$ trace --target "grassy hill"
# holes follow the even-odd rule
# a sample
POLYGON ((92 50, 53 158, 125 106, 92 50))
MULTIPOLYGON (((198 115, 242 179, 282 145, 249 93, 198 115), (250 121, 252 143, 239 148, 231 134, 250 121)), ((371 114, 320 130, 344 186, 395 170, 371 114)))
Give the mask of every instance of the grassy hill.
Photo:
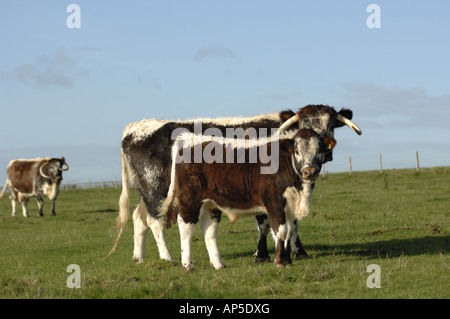
MULTIPOLYGON (((120 190, 108 189, 61 191, 57 203, 57 217, 50 217, 48 200, 44 208, 44 218, 39 218, 35 198, 29 201, 30 218, 23 218, 18 208, 18 217, 11 218, 11 205, 6 195, 0 202, 0 298, 450 298, 450 235, 450 167, 422 168, 419 174, 412 170, 388 170, 381 174, 376 171, 346 173, 332 174, 319 178, 312 198, 310 215, 300 222, 300 237, 311 258, 293 261, 292 266, 277 268, 272 263, 255 264, 252 255, 256 251, 257 236, 254 218, 242 218, 232 226, 223 218, 220 226, 219 247, 226 269, 218 271, 211 269, 199 226, 193 242, 195 271, 185 272, 179 263, 180 248, 177 225, 167 230, 167 240, 175 262, 166 262, 159 260, 153 236, 148 234, 146 261, 138 265, 131 260, 133 245, 133 226, 130 218, 115 254, 102 261, 112 246, 116 235, 114 227, 120 190), (67 272, 67 267, 72 264, 80 266, 81 289, 67 288, 67 280, 71 272, 67 272), (367 278, 372 274, 366 270, 371 263, 379 266, 381 288, 367 288, 367 278)), ((269 239, 269 251, 273 260, 274 242, 269 239)), ((131 202, 136 204, 139 196, 133 191, 131 202)))

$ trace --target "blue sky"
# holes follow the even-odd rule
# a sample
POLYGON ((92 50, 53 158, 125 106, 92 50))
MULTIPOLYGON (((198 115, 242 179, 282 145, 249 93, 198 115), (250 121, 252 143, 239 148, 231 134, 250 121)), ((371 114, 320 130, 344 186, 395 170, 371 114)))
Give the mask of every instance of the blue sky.
MULTIPOLYGON (((330 172, 347 171, 349 155, 354 170, 378 169, 378 155, 382 153, 384 169, 415 167, 415 152, 419 151, 421 166, 450 166, 450 36, 450 2, 440 1, 166 1, 34 1, 1 0, 0 9, 0 166, 4 167, 13 158, 56 157, 65 156, 71 168, 64 176, 68 181, 120 177, 120 141, 122 131, 128 123, 146 118, 171 119, 228 116, 251 116, 290 108, 295 110, 308 104, 327 104, 339 109, 346 106, 354 111, 354 121, 363 129, 363 136, 358 136, 348 128, 336 129, 335 134, 338 143, 334 152, 334 160, 325 167, 330 172), (78 4, 81 10, 81 28, 68 29, 66 7, 72 3, 78 4), (366 21, 370 14, 365 10, 372 2, 380 7, 381 28, 368 28, 366 21)), ((0 169, 0 185, 6 178, 5 169, 0 169)))

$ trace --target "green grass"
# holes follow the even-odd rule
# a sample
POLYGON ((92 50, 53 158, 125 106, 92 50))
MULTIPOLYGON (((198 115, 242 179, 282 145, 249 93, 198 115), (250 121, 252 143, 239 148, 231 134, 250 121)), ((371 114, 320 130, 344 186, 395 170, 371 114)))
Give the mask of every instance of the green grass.
MULTIPOLYGON (((30 218, 23 218, 19 209, 17 218, 11 218, 11 203, 6 197, 0 201, 0 298, 444 298, 450 298, 450 259, 448 253, 450 244, 450 167, 422 169, 419 174, 412 170, 389 170, 382 174, 376 171, 335 174, 319 178, 312 199, 310 215, 300 222, 301 239, 311 258, 293 261, 292 266, 277 268, 272 263, 255 264, 252 255, 256 251, 257 236, 254 218, 242 218, 232 227, 224 216, 220 225, 219 246, 226 269, 218 271, 211 269, 201 232, 198 226, 193 243, 195 271, 189 272, 183 270, 179 262, 180 248, 177 225, 167 230, 167 241, 175 262, 160 261, 152 233, 147 236, 146 261, 142 264, 135 264, 131 259, 133 247, 133 226, 130 218, 115 254, 102 261, 114 243, 116 232, 114 228, 120 190, 109 189, 61 191, 57 203, 57 217, 50 217, 48 201, 44 207, 44 217, 40 219, 34 198, 29 203, 30 218), (369 274, 366 270, 371 263, 381 267, 381 289, 369 289, 365 283, 369 274), (78 264, 81 270, 81 289, 69 289, 65 283, 70 273, 66 271, 69 264, 78 264)), ((273 260, 274 244, 269 238, 269 251, 273 260)), ((133 191, 131 203, 136 204, 139 196, 133 191)))

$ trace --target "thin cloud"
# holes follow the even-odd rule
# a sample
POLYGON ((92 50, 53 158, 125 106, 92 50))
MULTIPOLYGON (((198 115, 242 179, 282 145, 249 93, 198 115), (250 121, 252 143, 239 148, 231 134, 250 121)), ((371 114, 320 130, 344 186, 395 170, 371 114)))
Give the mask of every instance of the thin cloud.
POLYGON ((42 55, 37 58, 37 62, 42 65, 51 66, 55 66, 68 67, 72 66, 76 64, 74 59, 66 55, 61 52, 55 52, 54 54, 50 55, 42 55))
POLYGON ((236 58, 236 54, 231 49, 214 45, 210 45, 210 46, 202 48, 199 49, 196 53, 194 57, 194 61, 198 62, 206 60, 211 58, 214 59, 234 59, 236 58))
POLYGON ((56 86, 68 88, 73 86, 74 82, 71 76, 71 71, 76 63, 74 59, 61 52, 56 52, 50 55, 40 55, 36 60, 36 64, 25 63, 18 66, 13 69, 13 78, 24 84, 34 84, 41 88, 45 88, 51 86, 56 86))
POLYGON ((15 79, 24 84, 32 83, 37 85, 42 88, 49 86, 59 86, 68 88, 72 86, 74 81, 69 77, 63 73, 60 72, 60 70, 50 67, 42 69, 29 64, 23 64, 14 69, 13 72, 15 79))
POLYGON ((436 96, 430 96, 426 90, 420 87, 407 89, 395 87, 384 87, 372 84, 351 83, 353 84, 342 84, 344 90, 343 94, 347 101, 349 107, 358 112, 358 116, 362 116, 372 121, 388 124, 394 124, 399 127, 422 128, 443 128, 448 129, 448 120, 450 116, 450 95, 436 96))
POLYGON ((297 91, 295 92, 285 93, 278 94, 280 93, 273 93, 267 94, 263 97, 270 100, 280 101, 284 101, 288 100, 292 98, 298 98, 302 97, 302 93, 297 91))

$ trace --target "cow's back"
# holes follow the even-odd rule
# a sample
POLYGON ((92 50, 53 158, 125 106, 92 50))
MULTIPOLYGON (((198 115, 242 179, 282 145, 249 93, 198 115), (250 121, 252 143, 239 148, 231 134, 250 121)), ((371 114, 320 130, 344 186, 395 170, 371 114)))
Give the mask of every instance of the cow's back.
POLYGON ((21 193, 28 194, 34 194, 34 185, 35 179, 38 173, 39 164, 43 159, 35 159, 33 160, 14 160, 10 162, 7 168, 7 174, 11 184, 13 188, 21 193))

